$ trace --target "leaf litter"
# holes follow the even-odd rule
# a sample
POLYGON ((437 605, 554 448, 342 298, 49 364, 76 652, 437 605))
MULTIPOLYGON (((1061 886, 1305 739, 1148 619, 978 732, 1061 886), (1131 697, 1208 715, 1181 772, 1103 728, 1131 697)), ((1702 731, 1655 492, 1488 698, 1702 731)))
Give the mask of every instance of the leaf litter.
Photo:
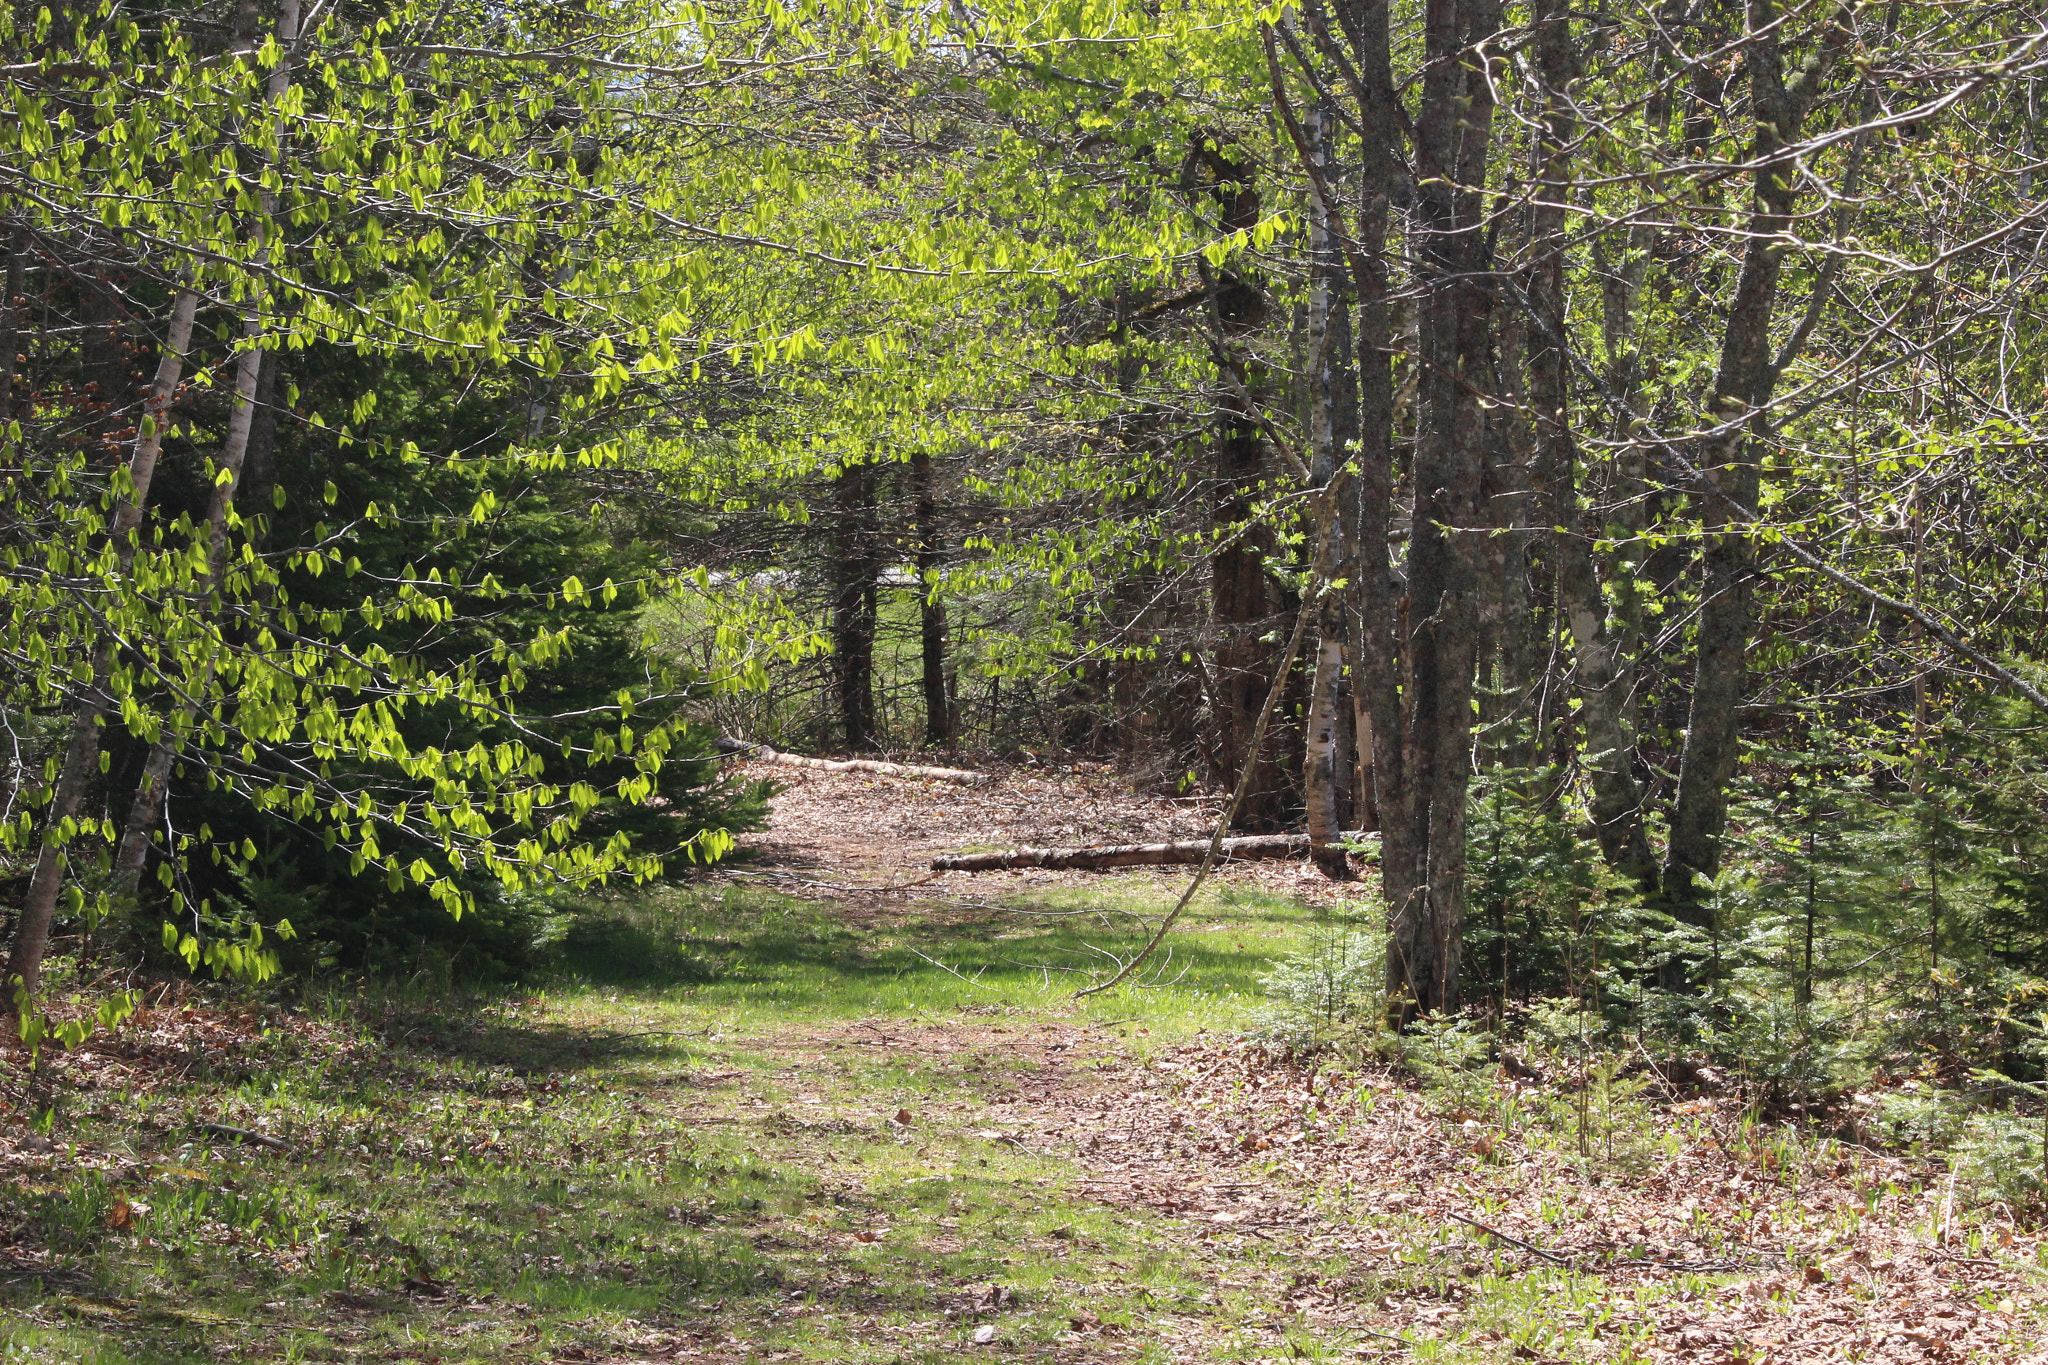
MULTIPOLYGON (((1090 1198, 1186 1221, 1190 1252, 1244 1282, 1278 1259, 1312 1263, 1274 1284, 1276 1319, 1312 1324, 1363 1357, 1407 1358, 1425 1340, 1515 1359, 1608 1359, 1694 1365, 1830 1360, 2047 1362, 2042 1233, 1995 1209, 1962 1231, 1942 1198, 1943 1172, 1934 1164, 1807 1134, 1789 1144, 1744 1123, 1739 1100, 1673 1090, 1641 1118, 1680 1139, 1678 1152, 1634 1170, 1602 1167, 1548 1142, 1437 1105, 1410 1080, 1383 1066, 1342 1069, 1231 1040, 1205 1040, 1081 1077, 1053 1051, 1031 1105, 1010 1110, 1016 1130, 979 1138, 1068 1153, 1090 1198), (1517 1277, 1534 1283, 1542 1309, 1520 1322, 1486 1302, 1517 1277)), ((1138 795, 1110 774, 1010 772, 973 791, 808 774, 780 798, 764 852, 787 857, 791 833, 821 861, 885 885, 900 882, 942 848, 1198 838, 1214 826, 1207 806, 1138 795)), ((1221 875, 1318 903, 1351 894, 1305 864, 1238 864, 1221 875)), ((1010 884, 1102 884, 1151 874, 1028 870, 1003 875, 1010 884)), ((1535 1098, 1541 1084, 1502 1071, 1494 1084, 1504 1098, 1535 1098)), ((955 1030, 922 1043, 953 1052, 968 1041, 955 1030)), ((915 1052, 921 1043, 906 1034, 891 1045, 915 1052)))
MULTIPOLYGON (((1589 1161, 1546 1134, 1497 1120, 1501 1101, 1541 1099, 1541 1084, 1501 1072, 1482 1114, 1455 1109, 1385 1066, 1283 1056, 1233 1038, 1206 1036, 1171 1048, 1003 1006, 963 1006, 957 1019, 850 1021, 728 1041, 772 1054, 783 1089, 803 1089, 832 1054, 873 1047, 894 1061, 966 1068, 992 1059, 981 1106, 879 1106, 860 1097, 806 1099, 802 1119, 748 1093, 742 1071, 681 1071, 667 1083, 668 1124, 731 1124, 738 1106, 767 1107, 758 1131, 797 1140, 788 1159, 817 1167, 821 1193, 870 1216, 842 1245, 872 1256, 897 1237, 882 1208, 819 1143, 931 1142, 941 1133, 1066 1169, 1064 1198, 1137 1215, 1166 1230, 1175 1253, 1214 1288, 1199 1305, 1154 1305, 1142 1330, 1097 1314, 1107 1295, 1145 1294, 1082 1233, 1055 1226, 1041 1244, 1074 1266, 1061 1280, 1060 1358, 1294 1359, 1309 1340, 1361 1359, 1600 1360, 1719 1365, 1832 1360, 2048 1362, 2043 1348, 2042 1233, 2003 1210, 1956 1215, 1941 1170, 1929 1163, 1817 1138, 1770 1142, 1731 1097, 1673 1091, 1641 1116, 1668 1151, 1632 1165, 1589 1161), (1216 1316, 1224 1295, 1259 1306, 1232 1323, 1216 1316)), ((19 1129, 0 1142, 0 1172, 20 1191, 98 1171, 111 1195, 97 1217, 107 1234, 136 1238, 150 1226, 149 1180, 222 1181, 223 1161, 296 1161, 290 1149, 234 1141, 235 1132, 285 1141, 230 1098, 238 1081, 286 1060, 410 1077, 372 1030, 214 999, 189 988, 163 993, 120 1034, 45 1057, 43 1081, 86 1104, 204 1081, 216 1099, 201 1110, 181 1101, 130 1142, 93 1148, 19 1129)), ((782 798, 764 850, 769 867, 811 864, 859 883, 804 893, 850 909, 925 853, 918 840, 871 838, 850 869, 820 840, 852 842, 900 793, 857 777, 801 774, 806 800, 782 798)), ((1021 838, 1184 835, 1200 818, 1087 773, 932 794, 935 801, 991 800, 1021 838), (1083 809, 1037 814, 1074 796, 1083 809)), ((626 1321, 603 1346, 555 1348, 558 1360, 745 1359, 745 1336, 626 1321)), ((0 1247, 0 1278, 85 1290, 91 1279, 20 1227, 0 1247)), ((1015 1291, 991 1282, 941 1295, 940 1320, 985 1318, 962 1343, 1003 1354, 1000 1318, 1017 1307, 1015 1291)), ((409 1250, 402 1293, 441 1314, 502 1312, 492 1295, 465 1294, 409 1250)), ((478 1099, 518 1106, 566 1089, 569 1081, 481 1068, 463 1081, 478 1099)), ((829 1310, 816 1324, 888 1353, 936 1328, 829 1310)), ((352 1292, 329 1296, 335 1341, 352 1340, 390 1298, 352 1292)), ((407 1018, 387 1017, 386 1032, 462 1054, 475 1042, 456 1025, 407 1018)), ((764 1248, 805 1246, 801 1228, 759 1214, 754 1238, 764 1248)), ((305 1248, 235 1244, 234 1251, 292 1272, 305 1248)), ((1228 870, 1267 888, 1297 885, 1271 864, 1228 870)), ((858 1277, 834 1271, 835 1305, 857 1305, 858 1277)), ((1034 879, 1097 882, 1145 873, 1050 873, 1034 879)), ((561 1155, 564 1176, 590 1158, 572 1147, 561 1155)), ((495 1145, 479 1132, 464 1139, 473 1157, 495 1145)), ((950 825, 923 845, 961 841, 950 825)))

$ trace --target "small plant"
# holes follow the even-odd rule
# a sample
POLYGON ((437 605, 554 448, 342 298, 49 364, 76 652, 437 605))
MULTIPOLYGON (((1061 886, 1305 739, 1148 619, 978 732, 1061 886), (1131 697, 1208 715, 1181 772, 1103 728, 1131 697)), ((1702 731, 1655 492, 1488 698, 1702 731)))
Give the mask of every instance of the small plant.
POLYGON ((1949 1148, 1962 1138, 1968 1123, 1968 1110, 1961 1096, 1921 1081, 1908 1079, 1894 1089, 1876 1095, 1869 1105, 1869 1115, 1864 1125, 1868 1134, 1883 1144, 1917 1155, 1927 1156, 1949 1148))
POLYGON ((1253 1013, 1251 1033, 1260 1040, 1296 1051, 1315 1051, 1331 1046, 1343 1035, 1377 1027, 1385 991, 1386 936, 1384 907, 1376 900, 1343 903, 1313 927, 1301 949, 1281 959, 1261 981, 1268 1002, 1253 1013))
POLYGON ((1419 1018, 1400 1039, 1400 1060, 1429 1089, 1439 1106, 1455 1116, 1474 1118, 1492 1105, 1495 1095, 1495 1070, 1490 1060, 1494 1041, 1481 1021, 1458 1015, 1432 1015, 1419 1018))
POLYGON ((1958 1185, 1975 1204, 2003 1203, 2019 1208, 2037 1201, 2048 1186, 2045 1182, 2041 1119, 2007 1110, 1978 1113, 1968 1119, 1950 1154, 1958 1185))

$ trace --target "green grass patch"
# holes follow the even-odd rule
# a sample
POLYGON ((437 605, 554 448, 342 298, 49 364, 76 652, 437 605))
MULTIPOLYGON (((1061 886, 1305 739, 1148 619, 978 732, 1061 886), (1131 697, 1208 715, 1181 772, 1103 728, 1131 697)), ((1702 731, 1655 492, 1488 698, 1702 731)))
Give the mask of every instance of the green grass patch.
POLYGON ((1020 1009, 1064 1018, 1133 1020, 1168 1038, 1240 1024, 1273 960, 1301 943, 1312 915, 1299 902, 1228 882, 1206 886, 1158 957, 1128 987, 1075 1003, 1074 991, 1106 976, 1140 948, 1183 882, 1149 877, 1005 898, 879 908, 854 920, 834 907, 753 887, 668 887, 591 905, 568 932, 552 965, 557 982, 574 989, 629 988, 645 1002, 681 1008, 741 1031, 797 1020, 948 1015, 972 1006, 1020 1009))
POLYGON ((1176 884, 1162 880, 1065 891, 1020 907, 986 902, 843 909, 748 886, 670 887, 586 904, 555 947, 544 976, 516 990, 467 994, 425 984, 307 999, 321 1033, 258 1036, 201 1066, 124 1089, 56 1089, 49 1160, 0 1192, 0 1211, 33 1254, 0 1281, 0 1360, 104 1362, 597 1359, 672 1347, 829 1361, 946 1359, 987 1325, 1004 1352, 1085 1346, 1124 1359, 1164 1358, 1166 1320, 1235 1310, 1179 1248, 1176 1228, 1087 1200, 1066 1164, 977 1134, 1030 1066, 996 1045, 943 1056, 856 1045, 791 1059, 780 1043, 849 1025, 1071 1021, 1122 1047, 1145 1046, 1239 1020, 1269 959, 1297 938, 1307 914, 1289 901, 1224 885, 1207 894, 1145 985, 1075 1003, 1072 990, 1140 945, 1176 884), (238 1143, 208 1124, 266 1133, 289 1150, 238 1143))

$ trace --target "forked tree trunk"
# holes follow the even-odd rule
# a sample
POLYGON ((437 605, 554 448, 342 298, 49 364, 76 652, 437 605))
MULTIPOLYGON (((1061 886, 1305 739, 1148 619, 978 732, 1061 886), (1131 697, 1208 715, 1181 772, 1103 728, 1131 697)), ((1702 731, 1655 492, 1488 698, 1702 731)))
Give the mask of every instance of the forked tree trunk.
MULTIPOLYGON (((1783 66, 1780 16, 1773 0, 1753 0, 1745 60, 1756 129, 1750 156, 1766 165, 1756 176, 1753 205, 1746 227, 1747 242, 1729 311, 1708 419, 1724 431, 1703 441, 1696 462, 1739 507, 1756 507, 1760 480, 1757 450, 1749 437, 1764 434, 1764 412, 1776 385, 1770 324, 1797 197, 1798 174, 1767 159, 1796 141, 1842 34, 1837 17, 1788 82, 1783 66)), ((1661 903, 1678 921, 1711 935, 1716 927, 1700 881, 1717 875, 1730 783, 1739 753, 1739 710, 1744 691, 1756 567, 1751 528, 1732 524, 1726 504, 1703 497, 1699 505, 1708 525, 1693 691, 1662 878, 1661 903)), ((1671 990, 1695 986, 1696 968, 1680 955, 1664 963, 1660 979, 1671 990)))
MULTIPOLYGON (((193 598, 202 603, 217 587, 227 549, 229 516, 259 424, 259 388, 265 364, 266 292, 258 286, 244 307, 242 349, 237 358, 233 401, 229 424, 214 473, 206 523, 206 567, 193 598)), ((181 705, 161 724, 133 796, 114 862, 115 896, 130 904, 136 898, 156 827, 161 822, 176 755, 197 728, 200 706, 210 691, 222 646, 218 639, 181 705)), ((289 52, 298 38, 299 0, 281 0, 275 35, 279 45, 289 52)), ((256 260, 260 268, 272 255, 274 201, 265 191, 256 228, 261 240, 256 260)), ((268 73, 265 102, 276 106, 290 86, 289 56, 268 73)), ((245 2, 242 13, 247 17, 252 7, 245 2)), ((265 438, 275 430, 265 422, 265 438)))
MULTIPOLYGON (((77 701, 70 735, 45 817, 43 836, 22 909, 7 968, 8 981, 33 999, 38 989, 56 902, 63 882, 66 847, 75 832, 74 823, 86 789, 100 762, 100 729, 111 700, 109 682, 115 649, 109 634, 95 644, 89 681, 77 701)), ((181 288, 175 296, 156 373, 148 391, 128 467, 130 490, 118 501, 112 524, 112 538, 122 581, 127 579, 171 407, 179 387, 191 342, 199 299, 194 291, 181 288)))
MULTIPOLYGON (((162 721, 132 798, 114 862, 114 894, 123 903, 134 903, 156 829, 163 817, 170 778, 178 753, 193 733, 198 717, 196 706, 210 691, 218 663, 218 642, 186 692, 186 700, 162 721)), ((216 467, 216 476, 207 518, 207 568, 193 597, 200 602, 215 587, 226 546, 226 521, 250 444, 263 352, 254 344, 264 333, 260 310, 253 305, 244 322, 245 349, 237 360, 233 407, 227 434, 216 467)))

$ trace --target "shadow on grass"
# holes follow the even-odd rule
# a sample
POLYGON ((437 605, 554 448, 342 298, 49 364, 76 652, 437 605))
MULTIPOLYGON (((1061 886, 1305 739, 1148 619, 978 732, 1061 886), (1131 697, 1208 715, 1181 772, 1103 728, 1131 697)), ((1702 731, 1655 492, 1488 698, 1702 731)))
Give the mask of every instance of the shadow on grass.
POLYGON ((691 1054, 679 1034, 667 1031, 606 1031, 585 1025, 499 1018, 462 1003, 434 1003, 391 1002, 369 1020, 371 1030, 385 1049, 440 1059, 457 1059, 485 1067, 501 1067, 523 1076, 582 1069, 594 1065, 637 1060, 677 1060, 691 1054))
MULTIPOLYGON (((147 1135, 121 1107, 83 1118, 85 1144, 155 1152, 156 1159, 114 1175, 59 1167, 0 1206, 0 1219, 31 1227, 72 1282, 0 1283, 0 1358, 87 1362, 416 1358, 418 1340, 463 1363, 623 1358, 651 1343, 711 1356, 735 1338, 786 1349, 826 1342, 825 1360, 939 1360, 971 1341, 979 1299, 999 1282, 1034 1307, 1002 1325, 1036 1350, 1058 1351, 1065 1302, 1098 1314, 1139 1291, 1074 1288, 1080 1247, 1119 1257, 1117 1279, 1181 1302, 1198 1289, 1178 1255, 1158 1259, 1128 1214, 1060 1194, 1061 1162, 967 1127, 946 1137, 938 1112, 980 1102, 1033 1060, 992 1039, 970 1050, 821 1052, 798 1076, 746 1037, 797 1020, 850 1020, 1010 1003, 1072 1020, 1074 972, 1141 944, 1171 896, 1166 882, 1035 889, 1030 906, 951 898, 845 906, 708 883, 590 901, 573 914, 532 979, 486 991, 424 978, 330 1001, 350 1024, 303 1040, 252 1038, 230 1066, 199 1067, 150 1100, 147 1135), (289 1133, 296 1150, 230 1150, 198 1139, 212 1125, 289 1133), (883 1117, 902 1104, 933 1120, 898 1132, 883 1117)), ((1282 900, 1234 890, 1202 898, 1173 942, 1177 988, 1102 999, 1116 1016, 1172 1012, 1213 1026, 1223 996, 1249 992, 1305 912, 1282 900)))
MULTIPOLYGON (((902 901, 882 910, 863 905, 857 926, 833 906, 753 888, 675 887, 594 907, 579 916, 550 958, 542 978, 564 984, 678 992, 712 1005, 726 998, 804 1006, 810 1013, 860 1015, 881 1004, 922 997, 939 1006, 976 992, 1021 990, 1040 1000, 1056 987, 1076 988, 1108 973, 1146 941, 1173 895, 1165 886, 1109 884, 1098 890, 1061 888, 1026 905, 949 898, 902 901)), ((1276 941, 1301 929, 1305 911, 1285 898, 1227 888, 1200 901, 1182 931, 1174 935, 1147 984, 1185 982, 1190 989, 1222 993, 1252 993, 1273 959, 1276 941)))

